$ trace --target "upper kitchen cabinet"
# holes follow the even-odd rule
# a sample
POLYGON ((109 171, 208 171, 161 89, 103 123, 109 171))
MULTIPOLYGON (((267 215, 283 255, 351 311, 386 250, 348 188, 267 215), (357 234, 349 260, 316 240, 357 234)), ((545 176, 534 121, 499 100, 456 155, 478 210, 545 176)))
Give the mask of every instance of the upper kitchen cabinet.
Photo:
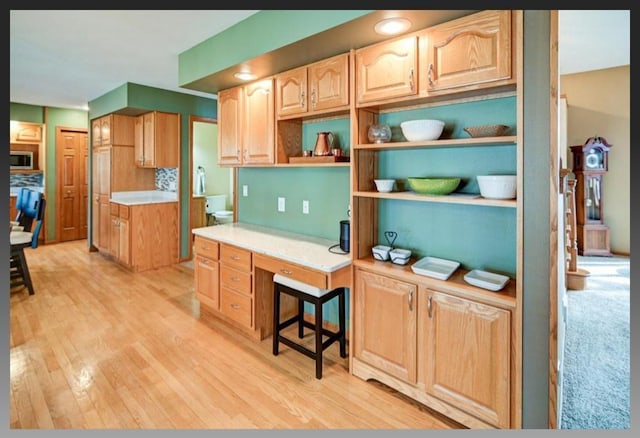
POLYGON ((221 91, 218 94, 218 163, 222 165, 236 165, 241 163, 242 141, 242 107, 243 87, 236 87, 221 91))
POLYGON ((323 114, 330 111, 349 111, 349 54, 345 53, 279 74, 275 76, 276 102, 276 117, 279 119, 308 116, 316 114, 323 114))
POLYGON ((96 119, 92 120, 92 146, 96 147, 113 145, 134 146, 134 118, 130 116, 115 114, 109 114, 96 119))
POLYGON ((219 155, 218 164, 223 165, 263 165, 274 164, 275 116, 273 90, 273 78, 271 77, 247 85, 226 90, 220 92, 218 101, 219 145, 219 155))
POLYGON ((38 124, 29 123, 23 122, 13 123, 10 126, 10 143, 22 142, 33 143, 37 143, 41 142, 42 138, 42 125, 38 124))
POLYGON ((416 75, 418 62, 418 43, 417 36, 413 35, 406 37, 401 37, 355 50, 357 106, 395 98, 403 98, 416 95, 418 91, 416 75))
POLYGON ((175 167, 179 167, 180 135, 180 115, 177 113, 170 113, 158 111, 153 111, 136 117, 135 122, 135 160, 136 166, 154 168, 175 167))
POLYGON ((487 10, 431 27, 419 33, 419 87, 421 95, 437 94, 447 92, 462 91, 500 85, 495 82, 514 83, 512 60, 512 10, 487 10))

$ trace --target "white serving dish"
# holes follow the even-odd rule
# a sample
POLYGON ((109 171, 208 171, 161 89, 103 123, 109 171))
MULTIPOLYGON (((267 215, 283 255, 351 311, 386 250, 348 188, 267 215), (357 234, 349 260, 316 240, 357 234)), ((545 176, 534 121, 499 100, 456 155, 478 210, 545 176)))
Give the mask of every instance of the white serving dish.
POLYGON ((418 120, 413 120, 401 122, 400 126, 403 134, 408 141, 429 141, 438 139, 442 133, 445 125, 445 121, 430 119, 422 119, 418 120))
POLYGON ((509 280, 509 277, 502 275, 480 270, 473 270, 464 275, 464 280, 468 283, 472 285, 493 291, 499 291, 506 285, 509 280))
POLYGON ((407 264, 411 256, 412 252, 409 250, 397 248, 390 251, 389 255, 392 262, 396 264, 405 265, 407 264))
POLYGON ((459 262, 433 257, 426 256, 419 260, 411 266, 412 271, 417 274, 432 277, 437 279, 446 280, 451 276, 460 265, 459 262))
POLYGON ((372 248, 373 257, 377 260, 384 261, 390 260, 389 259, 389 254, 391 250, 391 246, 381 245, 377 245, 372 248))
POLYGON ((374 182, 376 185, 377 190, 380 192, 391 192, 393 189, 395 181, 394 179, 375 179, 374 182))
POLYGON ((516 175, 480 175, 477 178, 481 196, 485 198, 492 199, 512 199, 516 197, 516 175))

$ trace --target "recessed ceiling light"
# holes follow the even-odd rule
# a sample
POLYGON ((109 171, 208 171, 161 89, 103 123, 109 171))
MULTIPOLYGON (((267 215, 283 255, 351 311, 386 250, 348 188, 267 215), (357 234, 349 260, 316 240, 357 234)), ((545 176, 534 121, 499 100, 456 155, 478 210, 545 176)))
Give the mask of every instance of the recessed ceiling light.
POLYGON ((380 21, 375 25, 374 29, 376 33, 384 35, 395 35, 403 32, 407 30, 411 27, 411 23, 408 19, 399 17, 389 18, 380 21))
POLYGON ((245 81, 256 79, 256 77, 255 75, 248 72, 239 72, 234 74, 234 76, 238 79, 245 81))

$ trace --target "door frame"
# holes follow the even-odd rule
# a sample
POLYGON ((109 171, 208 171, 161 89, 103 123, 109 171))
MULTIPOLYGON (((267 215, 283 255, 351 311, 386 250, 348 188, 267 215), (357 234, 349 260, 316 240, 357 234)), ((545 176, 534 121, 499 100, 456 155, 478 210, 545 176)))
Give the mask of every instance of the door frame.
POLYGON ((217 118, 198 116, 190 114, 189 117, 189 161, 188 168, 189 180, 188 205, 189 205, 187 218, 189 239, 190 244, 188 246, 188 254, 187 259, 189 260, 193 259, 193 247, 192 243, 193 239, 191 233, 191 213, 193 209, 193 159, 194 137, 194 124, 197 122, 218 124, 217 118))

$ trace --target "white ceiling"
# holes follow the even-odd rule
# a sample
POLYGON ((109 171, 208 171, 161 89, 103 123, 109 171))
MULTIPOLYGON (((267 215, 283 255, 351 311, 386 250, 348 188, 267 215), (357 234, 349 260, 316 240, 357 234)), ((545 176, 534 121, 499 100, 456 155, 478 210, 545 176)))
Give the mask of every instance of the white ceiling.
MULTIPOLYGON (((255 10, 10 10, 10 102, 65 108, 86 109, 86 103, 128 82, 208 97, 215 96, 178 87, 178 55, 253 14, 255 10)), ((561 10, 559 17, 559 74, 569 74, 630 64, 630 10, 561 10)))

